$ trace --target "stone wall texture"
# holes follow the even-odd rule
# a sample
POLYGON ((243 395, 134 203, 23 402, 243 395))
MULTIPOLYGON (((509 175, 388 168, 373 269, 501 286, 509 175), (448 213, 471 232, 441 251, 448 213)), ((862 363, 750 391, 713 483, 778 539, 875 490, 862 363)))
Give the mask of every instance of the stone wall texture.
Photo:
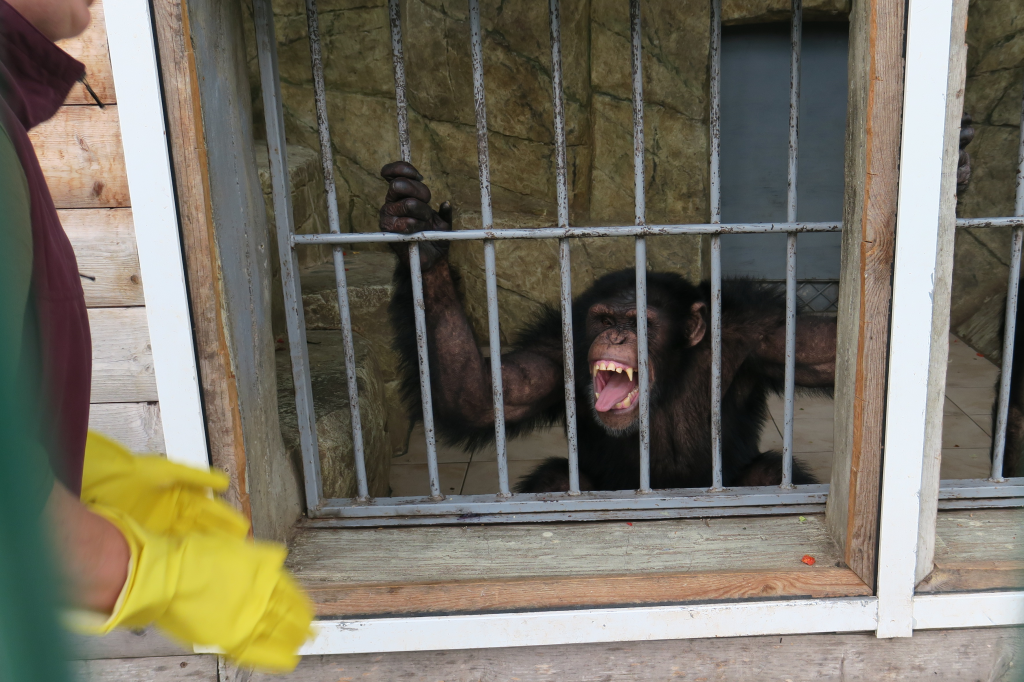
MULTIPOLYGON (((1024 84, 1024 11, 1019 0, 971 0, 966 38, 969 46, 964 109, 974 117, 975 139, 968 147, 972 161, 972 178, 968 188, 958 200, 958 215, 962 217, 992 217, 1012 215, 1024 84)), ((1000 357, 1002 320, 1009 268, 1010 229, 957 230, 950 329, 972 346, 997 363, 1000 357)))

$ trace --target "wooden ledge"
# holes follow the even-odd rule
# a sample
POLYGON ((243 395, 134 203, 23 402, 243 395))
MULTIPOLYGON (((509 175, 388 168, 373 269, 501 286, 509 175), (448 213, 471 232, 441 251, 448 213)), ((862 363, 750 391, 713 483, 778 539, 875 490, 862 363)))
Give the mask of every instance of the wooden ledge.
POLYGON ((939 513, 936 533, 935 568, 916 588, 917 593, 938 593, 1024 589, 1024 543, 1020 542, 1024 530, 1024 509, 989 509, 985 510, 959 510, 939 513))
POLYGON ((826 532, 823 515, 641 521, 514 524, 396 528, 301 529, 294 539, 288 565, 313 598, 320 616, 339 617, 466 613, 663 604, 757 598, 862 596, 872 592, 853 572, 841 565, 839 551, 826 532), (805 554, 816 558, 813 567, 800 562, 805 554))
POLYGON ((850 569, 829 567, 816 569, 766 572, 688 573, 504 579, 398 584, 321 586, 308 588, 319 616, 341 617, 511 611, 664 604, 753 598, 867 596, 872 592, 850 569))

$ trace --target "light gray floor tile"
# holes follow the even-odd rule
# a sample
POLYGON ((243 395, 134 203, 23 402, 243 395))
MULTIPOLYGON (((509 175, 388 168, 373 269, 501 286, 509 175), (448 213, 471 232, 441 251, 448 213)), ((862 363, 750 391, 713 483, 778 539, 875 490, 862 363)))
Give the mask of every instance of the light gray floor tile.
POLYGON ((941 471, 940 475, 941 479, 968 479, 987 478, 991 472, 991 467, 989 449, 968 448, 956 448, 942 450, 941 471))
POLYGON ((822 452, 832 453, 833 448, 833 419, 794 419, 794 441, 793 445, 795 453, 822 452))
POLYGON ((966 414, 948 397, 949 387, 945 390, 947 394, 943 406, 943 412, 945 415, 952 414, 966 414))
MULTIPOLYGON (((427 460, 425 435, 422 423, 417 423, 410 434, 409 447, 407 453, 401 456, 392 459, 392 465, 399 464, 425 464, 427 460)), ((471 454, 461 448, 448 446, 438 441, 436 448, 439 463, 470 462, 471 454)))
MULTIPOLYGON (((554 426, 546 429, 541 430, 516 438, 507 440, 507 452, 509 460, 539 460, 551 457, 568 457, 568 445, 563 428, 559 426, 554 426)), ((491 461, 496 461, 497 457, 495 448, 492 444, 473 454, 472 462, 491 461)))
POLYGON ((996 398, 996 389, 994 384, 988 387, 963 387, 949 386, 946 390, 946 397, 965 413, 969 415, 990 415, 996 398))
MULTIPOLYGON (((463 494, 470 495, 497 494, 499 490, 497 461, 475 461, 470 463, 463 490, 463 494)), ((510 460, 508 464, 509 468, 509 485, 512 490, 520 478, 528 474, 541 464, 542 460, 510 460)))
MULTIPOLYGON (((390 482, 392 490, 392 496, 425 496, 430 494, 429 478, 426 464, 391 464, 390 482)), ((449 495, 461 494, 468 463, 439 463, 438 470, 442 494, 449 495)))
POLYGON ((942 448, 946 449, 963 448, 967 449, 982 448, 988 449, 991 445, 991 437, 967 415, 945 415, 943 421, 942 448))

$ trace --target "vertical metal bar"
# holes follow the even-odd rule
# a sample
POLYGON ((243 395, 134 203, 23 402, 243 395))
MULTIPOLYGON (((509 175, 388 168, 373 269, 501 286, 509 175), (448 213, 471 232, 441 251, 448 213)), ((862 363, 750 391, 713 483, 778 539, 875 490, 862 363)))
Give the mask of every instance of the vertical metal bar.
MULTIPOLYGON (((419 244, 414 242, 409 244, 409 257, 414 305, 414 317, 417 341, 417 352, 421 394, 421 401, 426 445, 430 498, 437 500, 442 499, 438 470, 435 429, 433 416, 423 288, 419 244)), ((389 15, 391 31, 396 98, 397 119, 400 155, 403 161, 411 162, 411 144, 408 126, 406 84, 399 0, 389 0, 389 15)))
POLYGON ((302 458, 307 511, 313 516, 320 504, 323 494, 304 319, 298 270, 298 258, 290 242, 293 229, 293 220, 286 154, 286 147, 273 15, 270 0, 253 0, 254 20, 265 114, 267 140, 273 190, 274 209, 292 373, 296 399, 296 409, 302 458))
MULTIPOLYGON (((721 235, 717 233, 711 236, 710 264, 711 274, 711 335, 712 357, 711 397, 712 461, 713 471, 712 490, 720 490, 723 486, 722 463, 722 426, 721 409, 722 383, 721 288, 721 235)), ((721 190, 720 167, 721 133, 720 108, 721 60, 721 0, 712 0, 711 32, 710 119, 710 223, 721 223, 721 190)))
MULTIPOLYGON (((339 244, 332 249, 346 370, 347 385, 350 408, 358 499, 365 500, 369 498, 360 412, 355 360, 343 249, 339 244)), ((327 110, 323 67, 316 0, 306 0, 307 19, 322 167, 328 214, 329 229, 331 233, 340 234, 340 220, 338 211, 336 185, 333 172, 333 155, 327 110)))
MULTIPOLYGON (((494 245, 493 240, 484 240, 490 355, 495 435, 500 495, 509 496, 509 490, 501 366, 501 356, 494 245)), ((489 158, 483 64, 479 0, 469 0, 470 28, 478 154, 482 228, 486 230, 493 228, 492 205, 489 172, 489 158)))
MULTIPOLYGON (((650 404, 649 387, 646 286, 647 278, 646 238, 640 235, 635 242, 636 310, 638 379, 639 389, 640 493, 650 492, 650 451, 649 414, 650 404)), ((635 225, 645 225, 644 117, 643 104, 641 26, 641 14, 639 0, 630 0, 630 7, 632 54, 632 98, 633 122, 635 225)))
MULTIPOLYGON (((1005 453, 1010 387, 1016 326, 1017 308, 1019 304, 1019 286, 1021 266, 1022 244, 1024 240, 1024 228, 1014 227, 1012 233, 1012 245, 1010 269, 1008 282, 1001 369, 992 464, 991 479, 997 481, 1004 481, 1003 466, 1005 453)), ((1015 216, 1024 216, 1024 101, 1022 103, 1018 165, 1016 178, 1015 216)))
POLYGON ((400 9, 400 0, 389 0, 389 14, 392 42, 397 114, 400 154, 403 161, 411 162, 411 144, 408 126, 405 71, 400 9))
MULTIPOLYGON (((781 484, 783 488, 792 487, 795 372, 796 312, 797 303, 796 286, 797 233, 787 233, 786 302, 786 337, 784 387, 783 471, 781 484)), ((802 40, 802 0, 792 0, 790 98, 788 179, 787 194, 787 222, 797 222, 798 141, 800 90, 800 64, 802 40)))
MULTIPOLYGON (((568 239, 559 239, 560 288, 560 299, 562 331, 564 392, 566 407, 566 429, 570 478, 569 495, 580 494, 574 364, 570 247, 568 239)), ((549 0, 552 71, 552 99, 554 118, 556 170, 556 188, 558 227, 566 229, 569 225, 566 140, 561 60, 559 0, 549 0)))

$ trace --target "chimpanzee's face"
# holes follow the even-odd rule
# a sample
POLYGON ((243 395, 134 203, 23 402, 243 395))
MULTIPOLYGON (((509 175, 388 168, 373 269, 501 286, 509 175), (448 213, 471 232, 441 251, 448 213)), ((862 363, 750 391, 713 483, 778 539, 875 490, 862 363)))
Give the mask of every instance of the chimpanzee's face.
MULTIPOLYGON (((592 380, 591 404, 600 423, 611 433, 619 435, 627 433, 635 429, 638 422, 639 408, 639 383, 635 305, 630 301, 611 301, 596 304, 589 309, 587 317, 587 338, 592 339, 588 355, 588 363, 592 380)), ((652 308, 648 308, 648 337, 652 342, 651 333, 656 327, 657 312, 652 308)), ((654 363, 648 362, 650 383, 653 387, 654 375, 654 363)))
MULTIPOLYGON (((591 339, 588 355, 588 364, 592 381, 590 404, 598 421, 612 435, 625 435, 635 431, 639 423, 639 380, 637 344, 636 311, 633 296, 597 302, 588 311, 586 321, 586 338, 591 339)), ((660 308, 649 304, 647 313, 649 390, 653 391, 658 372, 656 359, 660 356, 669 336, 669 327, 673 323, 660 308)), ((679 321, 683 346, 689 347, 700 342, 704 335, 704 303, 695 303, 690 311, 690 315, 679 321)))

